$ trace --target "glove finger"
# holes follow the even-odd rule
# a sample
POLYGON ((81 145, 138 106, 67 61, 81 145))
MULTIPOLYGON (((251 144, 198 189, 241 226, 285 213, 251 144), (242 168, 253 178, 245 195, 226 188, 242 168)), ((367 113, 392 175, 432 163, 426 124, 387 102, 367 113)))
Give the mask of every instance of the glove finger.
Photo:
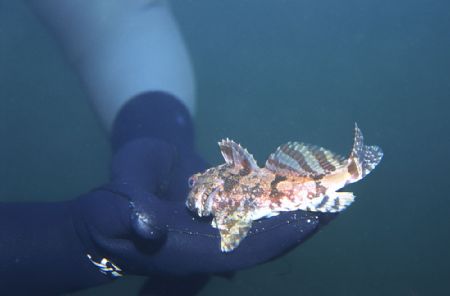
POLYGON ((119 183, 130 183, 151 193, 158 195, 166 190, 169 180, 175 159, 175 148, 171 145, 158 139, 140 138, 132 141, 123 146, 117 152, 113 157, 111 171, 111 181, 119 183))
POLYGON ((165 247, 158 252, 159 257, 164 264, 157 267, 173 272, 184 274, 195 272, 217 273, 231 271, 248 267, 273 259, 284 254, 310 237, 330 218, 320 214, 301 211, 283 213, 278 216, 256 221, 247 237, 243 239, 239 246, 231 252, 225 253, 220 251, 220 239, 219 232, 209 224, 210 220, 200 219, 190 216, 184 212, 172 213, 168 229, 167 241, 165 243, 165 247), (179 256, 175 254, 182 252, 179 256), (177 259, 172 261, 172 257, 177 259))
POLYGON ((117 183, 117 182, 101 188, 103 190, 126 199, 130 210, 129 215, 129 223, 132 233, 131 239, 138 244, 154 244, 158 245, 164 241, 167 229, 161 218, 165 215, 166 207, 161 200, 154 195, 148 192, 128 183, 117 183))

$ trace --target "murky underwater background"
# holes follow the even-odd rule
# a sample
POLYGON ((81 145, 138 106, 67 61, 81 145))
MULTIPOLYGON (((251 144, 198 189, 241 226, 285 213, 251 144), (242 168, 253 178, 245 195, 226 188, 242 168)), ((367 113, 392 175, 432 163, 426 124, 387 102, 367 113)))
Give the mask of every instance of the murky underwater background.
MULTIPOLYGON (((377 1, 362 0, 346 1, 243 0, 239 1, 199 0, 195 1, 173 1, 173 7, 193 58, 198 82, 198 111, 196 118, 199 151, 213 164, 221 161, 216 142, 223 137, 235 139, 249 149, 261 165, 278 145, 289 140, 298 140, 317 144, 346 155, 352 145, 353 125, 356 120, 364 133, 367 143, 380 145, 386 153, 383 161, 369 177, 349 188, 357 194, 357 201, 337 219, 304 244, 280 259, 239 273, 231 280, 215 278, 201 291, 200 296, 213 295, 450 295, 450 180, 450 2, 445 0, 377 1)), ((9 201, 28 200, 54 200, 72 198, 107 180, 110 153, 107 140, 76 78, 55 43, 22 2, 0 0, 0 199, 9 201)), ((72 295, 135 295, 143 278, 127 278, 110 285, 72 295)))

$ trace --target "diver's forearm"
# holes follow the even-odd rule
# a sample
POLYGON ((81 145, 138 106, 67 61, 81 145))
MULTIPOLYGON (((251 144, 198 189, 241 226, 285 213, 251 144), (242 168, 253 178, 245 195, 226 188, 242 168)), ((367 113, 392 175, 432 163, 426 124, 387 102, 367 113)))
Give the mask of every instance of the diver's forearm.
POLYGON ((116 114, 123 104, 132 97, 140 93, 151 90, 165 91, 179 97, 192 112, 194 108, 194 75, 187 51, 169 7, 165 0, 148 1, 136 0, 125 1, 119 0, 84 0, 80 1, 60 0, 28 0, 29 4, 62 46, 66 54, 77 71, 106 128, 110 129, 116 114))
POLYGON ((72 202, 56 202, 54 203, 0 203, 0 295, 53 295, 85 288, 107 282, 108 278, 100 273, 96 267, 92 264, 86 256, 86 252, 74 228, 72 213, 72 202))

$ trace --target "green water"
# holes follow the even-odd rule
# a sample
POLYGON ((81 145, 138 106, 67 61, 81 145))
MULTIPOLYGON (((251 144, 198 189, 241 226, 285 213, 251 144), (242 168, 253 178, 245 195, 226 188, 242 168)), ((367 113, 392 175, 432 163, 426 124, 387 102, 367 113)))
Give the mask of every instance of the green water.
MULTIPOLYGON (((193 58, 198 84, 197 143, 202 155, 212 163, 221 161, 216 142, 224 137, 235 139, 249 149, 261 165, 278 145, 291 139, 314 143, 344 154, 351 148, 354 122, 358 122, 365 135, 367 143, 380 145, 385 153, 384 159, 374 172, 361 182, 350 187, 357 195, 357 201, 336 220, 307 242, 279 260, 240 272, 231 280, 214 278, 199 295, 209 295, 450 295, 449 181, 450 149, 450 1, 381 1, 233 1, 200 0, 196 1, 173 1, 173 6, 193 58)), ((108 142, 77 80, 51 38, 21 3, 1 0, 0 8, 0 135, 4 140, 0 148, 0 197, 4 200, 54 200, 73 198, 107 179, 109 154, 108 142)), ((107 286, 72 295, 136 295, 142 278, 128 278, 107 286)))

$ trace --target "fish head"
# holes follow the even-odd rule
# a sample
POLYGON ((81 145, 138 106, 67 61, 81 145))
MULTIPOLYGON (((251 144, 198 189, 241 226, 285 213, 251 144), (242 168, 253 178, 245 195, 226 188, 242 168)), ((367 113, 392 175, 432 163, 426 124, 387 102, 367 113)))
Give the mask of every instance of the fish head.
POLYGON ((223 181, 219 178, 217 178, 217 173, 214 167, 202 173, 198 173, 193 175, 189 178, 188 183, 190 188, 190 192, 186 201, 186 205, 188 209, 197 213, 199 217, 212 215, 212 206, 216 195, 223 186, 223 181))

